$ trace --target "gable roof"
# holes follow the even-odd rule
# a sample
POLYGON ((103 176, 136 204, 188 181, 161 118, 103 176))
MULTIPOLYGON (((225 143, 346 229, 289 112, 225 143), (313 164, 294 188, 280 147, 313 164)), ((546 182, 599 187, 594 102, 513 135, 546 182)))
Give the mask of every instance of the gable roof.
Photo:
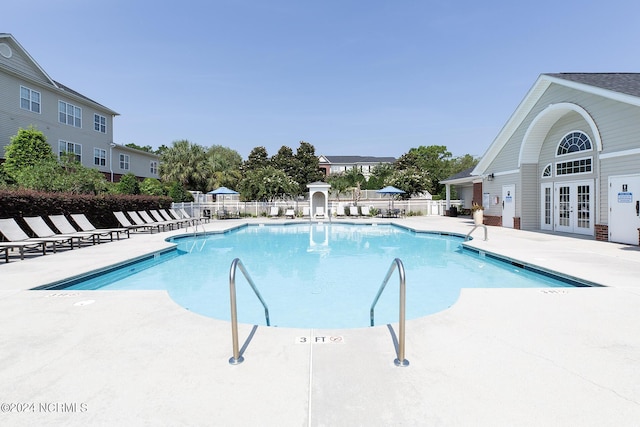
POLYGON ((640 106, 640 73, 551 73, 549 74, 541 74, 489 147, 472 173, 472 175, 483 175, 490 164, 496 157, 525 118, 540 99, 551 84, 555 84, 636 106, 640 106))
POLYGON ((556 73, 552 74, 545 74, 548 76, 568 81, 595 87, 633 96, 640 97, 640 73, 556 73))
POLYGON ((334 164, 347 164, 370 163, 392 163, 397 160, 393 157, 386 157, 364 156, 320 156, 325 158, 329 163, 334 164))
MULTIPOLYGON (((40 84, 47 83, 52 86, 49 88, 54 91, 58 91, 64 93, 68 96, 70 95, 75 98, 79 98, 84 101, 100 107, 100 109, 112 115, 118 115, 118 113, 99 103, 60 83, 52 79, 46 72, 31 56, 10 33, 0 33, 0 43, 10 43, 14 48, 19 50, 21 55, 26 59, 29 65, 40 73, 44 79, 36 82, 40 84)), ((33 77, 26 75, 22 72, 7 65, 7 69, 12 73, 19 75, 24 79, 33 80, 33 77)))
POLYGON ((471 167, 467 169, 466 169, 455 174, 443 180, 439 182, 444 184, 449 183, 470 182, 470 178, 472 177, 472 172, 475 168, 476 167, 471 167))

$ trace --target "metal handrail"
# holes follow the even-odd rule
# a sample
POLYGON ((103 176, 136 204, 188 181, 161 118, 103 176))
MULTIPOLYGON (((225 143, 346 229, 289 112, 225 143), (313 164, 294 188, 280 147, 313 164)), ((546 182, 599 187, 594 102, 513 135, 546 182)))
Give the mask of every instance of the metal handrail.
POLYGON ((236 274, 236 269, 239 267, 245 278, 264 307, 265 313, 266 325, 270 327, 269 311, 267 306, 256 286, 246 269, 244 265, 239 258, 236 258, 232 261, 229 275, 231 312, 232 334, 233 356, 229 359, 229 363, 234 365, 242 363, 244 359, 240 354, 238 339, 238 326, 237 315, 236 292, 235 278, 236 274))
POLYGON ((388 270, 388 271, 370 308, 370 318, 371 326, 374 326, 374 309, 393 272, 397 267, 399 275, 400 298, 399 296, 399 327, 398 348, 397 357, 394 361, 395 365, 401 367, 409 366, 409 361, 405 357, 405 328, 406 312, 405 308, 406 302, 406 283, 404 266, 402 262, 399 258, 395 258, 388 270))
POLYGON ((487 236, 488 231, 487 226, 483 224, 476 224, 472 229, 466 236, 464 240, 465 241, 469 240, 471 234, 479 227, 483 227, 484 229, 484 241, 487 241, 488 239, 488 234, 487 236))

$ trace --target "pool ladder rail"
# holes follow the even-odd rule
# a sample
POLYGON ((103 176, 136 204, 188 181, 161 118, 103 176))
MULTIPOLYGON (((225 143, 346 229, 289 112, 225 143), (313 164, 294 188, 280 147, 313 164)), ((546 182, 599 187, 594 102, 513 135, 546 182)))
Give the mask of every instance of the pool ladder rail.
POLYGON ((484 241, 487 241, 488 239, 488 230, 486 225, 482 224, 476 224, 466 236, 464 240, 465 241, 469 240, 472 233, 479 227, 483 227, 484 229, 484 241))
POLYGON ((229 360, 229 364, 236 365, 242 363, 244 359, 240 352, 238 338, 237 304, 236 299, 236 270, 239 268, 261 303, 264 308, 265 314, 266 325, 270 326, 269 310, 265 302, 251 277, 247 271, 244 265, 239 258, 235 258, 232 262, 229 275, 231 312, 232 334, 233 355, 229 360))
POLYGON ((395 365, 399 367, 404 367, 409 366, 409 361, 405 357, 405 341, 406 305, 406 285, 405 270, 402 262, 399 258, 395 258, 388 270, 386 275, 370 308, 370 321, 371 326, 374 326, 374 309, 391 276, 396 268, 397 268, 399 276, 399 285, 400 289, 399 300, 399 325, 397 357, 394 361, 395 365))
MULTIPOLYGON (((392 263, 386 275, 370 308, 370 318, 371 326, 375 326, 375 307, 391 276, 396 269, 398 270, 399 278, 400 295, 399 300, 399 325, 397 357, 394 361, 395 365, 399 367, 404 367, 409 366, 409 361, 405 358, 406 288, 405 270, 402 261, 397 257, 392 263)), ((233 365, 241 364, 244 360, 239 348, 237 310, 236 287, 236 271, 239 268, 264 308, 266 325, 270 327, 270 320, 268 307, 257 288, 253 280, 247 271, 244 265, 239 258, 235 258, 232 262, 229 275, 231 314, 233 356, 229 359, 229 363, 233 365)))

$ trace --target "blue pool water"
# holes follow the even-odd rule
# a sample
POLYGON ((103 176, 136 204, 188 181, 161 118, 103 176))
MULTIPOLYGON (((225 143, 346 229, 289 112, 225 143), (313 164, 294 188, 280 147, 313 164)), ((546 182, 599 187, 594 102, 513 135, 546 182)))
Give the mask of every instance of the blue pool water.
MULTIPOLYGON (((165 289, 176 302, 189 310, 203 315, 226 320, 230 319, 229 284, 229 270, 233 259, 240 258, 260 291, 269 308, 272 326, 310 328, 348 328, 369 326, 369 309, 386 273, 395 258, 401 259, 406 271, 407 319, 417 318, 447 309, 458 299, 461 288, 485 288, 568 287, 569 283, 462 249, 460 237, 428 233, 418 233, 393 225, 378 225, 306 224, 247 226, 225 233, 175 239, 178 250, 76 283, 67 289, 136 290, 165 289)), ((236 275, 239 322, 265 325, 264 311, 239 269, 236 275)), ((376 325, 398 322, 399 281, 398 275, 395 271, 375 309, 376 325)))

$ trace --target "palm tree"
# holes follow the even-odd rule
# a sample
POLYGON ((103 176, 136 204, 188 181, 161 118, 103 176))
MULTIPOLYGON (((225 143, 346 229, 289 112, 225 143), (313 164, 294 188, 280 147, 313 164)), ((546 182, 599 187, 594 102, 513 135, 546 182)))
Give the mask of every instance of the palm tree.
POLYGON ((206 153, 203 147, 196 144, 191 143, 187 140, 173 141, 171 148, 167 148, 162 154, 160 168, 160 175, 163 180, 167 182, 178 182, 188 189, 193 190, 206 191, 207 181, 206 153))

